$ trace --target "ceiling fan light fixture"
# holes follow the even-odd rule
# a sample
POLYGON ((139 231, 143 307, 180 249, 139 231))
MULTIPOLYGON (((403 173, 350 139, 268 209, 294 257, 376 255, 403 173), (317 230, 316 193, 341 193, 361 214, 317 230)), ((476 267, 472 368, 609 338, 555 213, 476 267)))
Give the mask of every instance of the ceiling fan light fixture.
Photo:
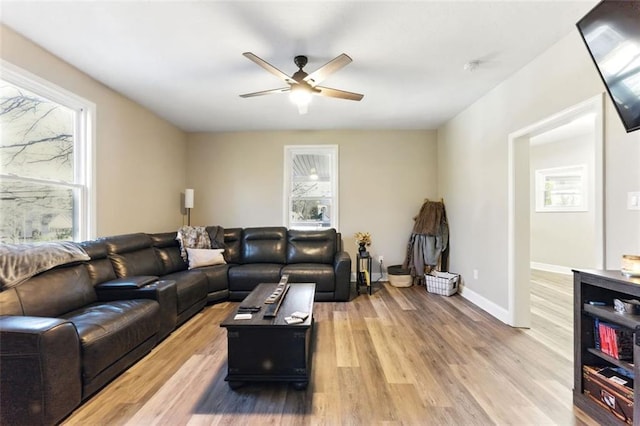
POLYGON ((246 98, 278 93, 289 92, 290 99, 298 108, 299 114, 306 114, 313 94, 322 96, 355 101, 359 101, 365 96, 361 94, 317 85, 330 75, 353 61, 349 56, 343 53, 327 63, 309 75, 303 69, 307 62, 307 56, 299 55, 294 58, 294 63, 298 66, 299 70, 290 77, 269 63, 250 52, 244 52, 243 55, 258 65, 279 78, 289 85, 289 87, 267 90, 239 95, 246 98))
POLYGON ((311 101, 312 93, 305 87, 299 84, 295 85, 294 83, 291 88, 290 95, 290 99, 293 103, 299 107, 305 107, 309 105, 311 101))

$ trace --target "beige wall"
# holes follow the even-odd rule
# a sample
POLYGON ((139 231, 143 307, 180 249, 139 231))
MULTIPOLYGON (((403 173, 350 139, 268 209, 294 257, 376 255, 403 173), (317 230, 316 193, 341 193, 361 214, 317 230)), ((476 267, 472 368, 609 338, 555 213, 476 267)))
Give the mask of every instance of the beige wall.
POLYGON ((595 235, 595 184, 594 173, 595 143, 593 134, 584 134, 530 147, 530 207, 531 211, 530 228, 530 261, 540 264, 569 268, 582 268, 593 269, 597 267, 595 244, 600 244, 595 235), (536 211, 535 171, 540 169, 585 165, 587 176, 587 211, 542 212, 536 211))
MULTIPOLYGON (((437 197, 437 144, 435 131, 285 131, 281 132, 250 132, 190 134, 188 141, 188 186, 195 188, 195 204, 192 213, 192 224, 216 224, 226 227, 239 227, 283 225, 284 145, 334 144, 339 146, 340 200, 339 223, 346 249, 355 259, 356 247, 353 234, 358 231, 369 231, 372 235, 373 245, 369 248, 373 256, 384 255, 386 265, 402 263, 413 221, 424 199, 437 197)), ((376 264, 373 273, 379 271, 376 264)))
MULTIPOLYGON (((573 32, 490 92, 435 132, 431 131, 357 131, 251 132, 185 135, 182 131, 43 50, 4 26, 0 26, 1 58, 27 70, 97 104, 97 234, 106 235, 138 231, 161 231, 174 229, 181 224, 180 194, 187 185, 196 189, 194 222, 238 227, 282 224, 283 146, 299 144, 337 144, 340 148, 340 228, 350 254, 355 255, 354 231, 370 231, 373 237, 372 255, 384 255, 386 265, 402 262, 413 219, 424 199, 444 197, 451 229, 451 270, 462 273, 464 285, 497 307, 507 308, 507 135, 605 91, 579 36, 573 32), (474 268, 479 271, 478 280, 472 278, 474 268)), ((640 212, 626 210, 626 192, 640 190, 640 132, 625 134, 610 100, 606 97, 605 126, 605 221, 607 268, 619 268, 622 253, 640 254, 640 212)))
MULTIPOLYGON (((507 263, 508 211, 508 135, 603 92, 604 88, 578 34, 574 31, 522 69, 440 128, 438 132, 438 148, 439 192, 446 198, 451 231, 451 269, 462 274, 465 287, 499 308, 508 309, 507 263), (478 279, 473 279, 473 269, 478 270, 478 279)), ((619 269, 622 253, 640 253, 640 212, 626 210, 626 192, 640 189, 640 132, 629 134, 625 133, 609 99, 606 97, 605 126, 605 221, 607 267, 619 269)))
POLYGON ((184 190, 186 181, 186 134, 179 129, 105 86, 4 26, 0 26, 0 57, 6 61, 61 87, 96 104, 96 174, 97 236, 101 236, 140 231, 152 232, 173 230, 182 224, 180 205, 180 193, 184 190))

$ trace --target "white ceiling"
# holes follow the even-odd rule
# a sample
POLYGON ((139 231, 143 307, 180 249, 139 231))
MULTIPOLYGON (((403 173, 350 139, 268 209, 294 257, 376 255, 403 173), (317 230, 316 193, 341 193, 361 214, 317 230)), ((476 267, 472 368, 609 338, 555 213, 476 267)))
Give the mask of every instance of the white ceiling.
POLYGON ((0 21, 101 82, 146 107, 186 131, 284 130, 289 129, 435 129, 576 28, 574 24, 596 4, 598 0, 502 1, 289 1, 26 1, 0 0, 0 21), (241 55, 249 50, 289 75, 296 71, 293 56, 303 54, 310 58, 305 70, 310 73, 343 52, 354 58, 352 63, 326 79, 321 85, 366 94, 361 102, 314 97, 307 115, 300 115, 285 93, 245 99, 237 95, 284 86, 281 81, 241 55), (463 70, 465 62, 480 60, 480 67, 472 72, 463 70))

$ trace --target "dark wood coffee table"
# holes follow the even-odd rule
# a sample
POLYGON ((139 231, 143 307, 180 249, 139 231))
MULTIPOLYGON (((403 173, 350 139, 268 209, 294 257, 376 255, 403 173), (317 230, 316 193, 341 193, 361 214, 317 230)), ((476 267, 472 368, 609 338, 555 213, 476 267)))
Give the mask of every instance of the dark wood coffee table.
POLYGON ((315 290, 315 283, 291 283, 286 293, 276 316, 272 318, 262 318, 267 306, 264 302, 278 284, 260 284, 241 302, 239 306, 261 306, 261 311, 252 314, 252 319, 238 320, 234 319, 238 308, 222 322, 221 327, 227 328, 228 346, 228 373, 225 379, 233 390, 249 381, 280 381, 291 382, 296 389, 306 389, 310 378, 311 360, 311 342, 314 322, 313 315, 313 305, 315 290), (297 311, 310 314, 303 323, 287 324, 285 318, 297 311))

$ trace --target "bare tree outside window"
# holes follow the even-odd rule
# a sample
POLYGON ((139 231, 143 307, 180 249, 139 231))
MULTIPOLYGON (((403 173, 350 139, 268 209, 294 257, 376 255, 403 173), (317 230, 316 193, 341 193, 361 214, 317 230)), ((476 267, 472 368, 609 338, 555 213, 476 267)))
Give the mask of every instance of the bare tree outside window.
POLYGON ((316 229, 337 228, 338 207, 337 202, 338 175, 337 171, 338 155, 338 147, 334 145, 309 145, 305 146, 285 146, 285 222, 286 226, 292 229, 316 229))
POLYGON ((0 152, 0 242, 10 243, 55 240, 68 240, 74 238, 74 211, 78 190, 74 165, 74 140, 76 111, 2 79, 0 83, 0 123, 1 129, 0 152))

